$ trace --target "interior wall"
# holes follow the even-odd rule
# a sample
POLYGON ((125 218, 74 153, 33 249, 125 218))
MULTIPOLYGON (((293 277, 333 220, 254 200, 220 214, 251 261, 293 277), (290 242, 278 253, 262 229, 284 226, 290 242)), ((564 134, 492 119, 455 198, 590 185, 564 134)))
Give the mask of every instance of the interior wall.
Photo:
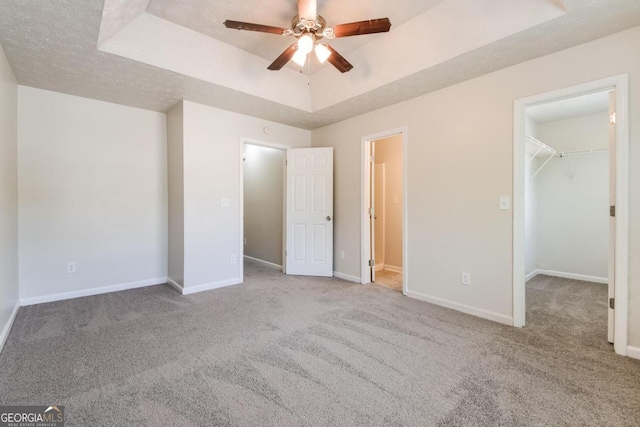
POLYGON ((184 286, 184 168, 184 153, 183 104, 180 102, 167 113, 167 139, 168 193, 168 279, 180 286, 184 286))
POLYGON ((282 150, 250 144, 244 144, 244 166, 243 170, 244 198, 244 255, 278 265, 282 266, 283 245, 284 193, 284 168, 285 152, 282 150))
POLYGON ((240 216, 240 159, 242 138, 281 144, 293 147, 310 147, 311 131, 280 124, 191 102, 184 100, 184 228, 185 244, 184 287, 199 290, 241 282, 240 262, 242 227, 240 216), (229 207, 222 207, 222 199, 228 199, 229 207))
POLYGON ((609 160, 607 151, 588 154, 577 154, 572 156, 571 163, 574 178, 570 178, 568 158, 553 158, 536 177, 537 223, 537 245, 538 267, 545 270, 591 276, 606 281, 608 276, 609 225, 608 204, 608 164, 609 160))
POLYGON ((17 162, 17 123, 18 87, 12 71, 1 46, 0 47, 0 352, 8 334, 12 315, 17 308, 19 296, 18 263, 18 205, 17 162))
POLYGON ((400 134, 392 137, 375 141, 375 163, 385 163, 386 176, 385 189, 386 194, 385 201, 385 268, 401 272, 403 265, 403 162, 403 154, 402 150, 403 138, 400 134))
POLYGON ((512 323, 512 211, 499 210, 499 196, 513 196, 513 100, 626 72, 630 75, 629 118, 631 138, 630 149, 630 345, 640 346, 640 194, 640 151, 634 142, 640 131, 640 35, 640 26, 632 29, 498 71, 422 96, 315 130, 312 136, 313 146, 334 146, 336 160, 335 171, 335 251, 345 250, 345 260, 336 257, 336 272, 360 277, 360 211, 361 137, 404 126, 408 127, 409 138, 407 171, 408 175, 408 288, 411 295, 508 323, 512 323), (471 273, 471 286, 461 286, 460 272, 471 273))
POLYGON ((166 118, 164 114, 27 87, 20 86, 18 116, 19 156, 18 167, 19 189, 19 271, 21 300, 32 303, 81 295, 89 290, 121 285, 133 286, 166 282, 167 272, 167 207, 166 118), (77 272, 67 273, 68 262, 75 262, 77 272))
MULTIPOLYGON (((570 155, 560 158, 554 157, 535 178, 537 245, 537 262, 540 269, 591 276, 607 281, 608 273, 609 226, 608 208, 609 204, 609 152, 596 152, 570 155)), ((608 112, 567 119, 539 123, 537 127, 540 140, 558 151, 609 148, 609 123, 608 112)))
POLYGON ((557 151, 561 152, 575 150, 608 148, 609 140, 609 115, 608 111, 593 114, 580 116, 559 120, 537 123, 537 138, 557 151))

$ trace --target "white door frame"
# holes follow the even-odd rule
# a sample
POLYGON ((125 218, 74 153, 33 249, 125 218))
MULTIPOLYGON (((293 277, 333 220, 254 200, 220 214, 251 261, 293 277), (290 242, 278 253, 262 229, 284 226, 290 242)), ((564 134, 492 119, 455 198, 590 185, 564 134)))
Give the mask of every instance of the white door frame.
POLYGON ((370 160, 371 142, 377 140, 399 135, 401 135, 403 139, 402 147, 403 151, 403 229, 402 233, 403 243, 403 294, 407 295, 408 289, 408 279, 409 275, 408 264, 408 211, 407 207, 408 203, 408 165, 408 126, 397 128, 361 137, 361 159, 362 163, 361 172, 361 283, 366 284, 371 283, 369 262, 371 250, 371 220, 368 211, 370 200, 369 188, 371 184, 370 180, 371 164, 370 160))
POLYGON ((513 318, 514 326, 522 328, 525 324, 525 277, 524 268, 525 246, 525 196, 525 109, 530 106, 568 98, 587 93, 612 89, 616 89, 616 122, 617 126, 616 141, 616 222, 615 245, 615 308, 614 317, 615 341, 614 346, 615 352, 621 355, 627 355, 628 329, 629 231, 628 227, 629 209, 629 162, 628 151, 629 137, 628 94, 629 78, 628 73, 602 79, 516 100, 514 104, 514 131, 513 186, 514 190, 513 235, 513 318))
POLYGON ((244 194, 244 144, 266 147, 284 151, 283 170, 283 229, 282 270, 286 275, 286 259, 285 255, 286 237, 286 211, 287 191, 286 168, 285 163, 287 150, 291 148, 290 146, 281 144, 241 137, 239 146, 240 154, 240 204, 239 217, 240 235, 239 248, 238 252, 240 255, 238 262, 241 281, 244 280, 244 194))

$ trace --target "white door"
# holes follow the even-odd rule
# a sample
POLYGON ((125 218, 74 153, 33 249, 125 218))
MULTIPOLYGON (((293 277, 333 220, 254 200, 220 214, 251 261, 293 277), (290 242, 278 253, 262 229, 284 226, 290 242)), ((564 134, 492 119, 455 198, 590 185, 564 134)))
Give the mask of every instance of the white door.
POLYGON ((333 148, 287 149, 287 190, 286 233, 286 274, 333 277, 333 148))
MULTIPOLYGON (((616 202, 616 132, 615 115, 616 95, 615 90, 610 92, 609 97, 609 112, 610 116, 609 135, 609 206, 615 206, 616 202)), ((614 298, 615 292, 615 235, 616 223, 614 215, 609 217, 609 253, 608 276, 608 296, 610 301, 614 298)), ((609 304, 608 315, 608 342, 614 343, 614 310, 609 304)))

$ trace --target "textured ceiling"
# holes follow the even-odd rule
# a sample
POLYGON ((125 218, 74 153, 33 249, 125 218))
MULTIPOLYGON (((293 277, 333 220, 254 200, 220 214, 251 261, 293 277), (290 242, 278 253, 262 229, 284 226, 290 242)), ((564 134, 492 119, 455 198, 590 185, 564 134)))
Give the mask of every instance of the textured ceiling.
POLYGON ((526 115, 535 121, 539 123, 566 119, 574 117, 593 114, 603 112, 607 112, 609 108, 609 90, 589 94, 537 105, 526 108, 526 115))
MULTIPOLYGON (((297 14, 296 0, 237 0, 233 1, 223 0, 183 0, 179 2, 172 0, 150 0, 147 12, 167 20, 214 38, 271 61, 281 54, 283 50, 293 42, 292 38, 247 31, 228 30, 223 24, 226 19, 290 28, 293 16, 297 14)), ((318 13, 326 19, 328 25, 333 25, 370 19, 388 17, 394 26, 398 26, 445 0, 375 0, 343 1, 319 0, 317 4, 318 13)), ((335 39, 329 43, 346 57, 352 51, 382 35, 381 34, 335 39)), ((312 73, 322 66, 311 55, 310 68, 305 67, 304 73, 312 73)), ((291 61, 288 65, 293 68, 299 68, 291 61)))
MULTIPOLYGON (((1 0, 0 5, 0 39, 19 84, 163 112, 183 99, 308 129, 313 129, 414 97, 496 70, 614 33, 640 24, 640 0, 566 0, 567 14, 561 17, 482 47, 326 108, 311 113, 222 86, 103 52, 97 49, 103 6, 103 0, 1 0)), ((338 0, 325 0, 326 7, 332 3, 345 3, 338 0)), ((218 2, 230 5, 236 2, 227 0, 218 2)), ((397 3, 388 1, 391 9, 397 3)), ((354 4, 367 4, 362 0, 354 4)))

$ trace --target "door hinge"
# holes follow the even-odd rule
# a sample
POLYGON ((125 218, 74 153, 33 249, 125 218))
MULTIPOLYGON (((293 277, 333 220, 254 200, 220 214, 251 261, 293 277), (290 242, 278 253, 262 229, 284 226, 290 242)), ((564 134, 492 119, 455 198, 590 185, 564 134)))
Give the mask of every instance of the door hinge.
POLYGON ((611 309, 615 309, 615 298, 609 298, 609 308, 611 309))
POLYGON ((373 209, 375 208, 369 208, 369 213, 370 215, 374 215, 375 210, 373 209))
POLYGON ((374 267, 375 265, 375 261, 373 260, 369 260, 369 265, 370 267, 374 267))
POLYGON ((285 258, 287 255, 287 251, 285 251, 285 258))
POLYGON ((375 156, 373 155, 371 155, 369 161, 370 159, 370 163, 374 163, 375 161, 375 156))
POLYGON ((614 206, 610 206, 610 210, 609 214, 611 217, 615 217, 616 215, 615 216, 616 212, 616 209, 615 204, 614 206))
POLYGON ((285 166, 288 166, 288 160, 285 160, 285 166))

